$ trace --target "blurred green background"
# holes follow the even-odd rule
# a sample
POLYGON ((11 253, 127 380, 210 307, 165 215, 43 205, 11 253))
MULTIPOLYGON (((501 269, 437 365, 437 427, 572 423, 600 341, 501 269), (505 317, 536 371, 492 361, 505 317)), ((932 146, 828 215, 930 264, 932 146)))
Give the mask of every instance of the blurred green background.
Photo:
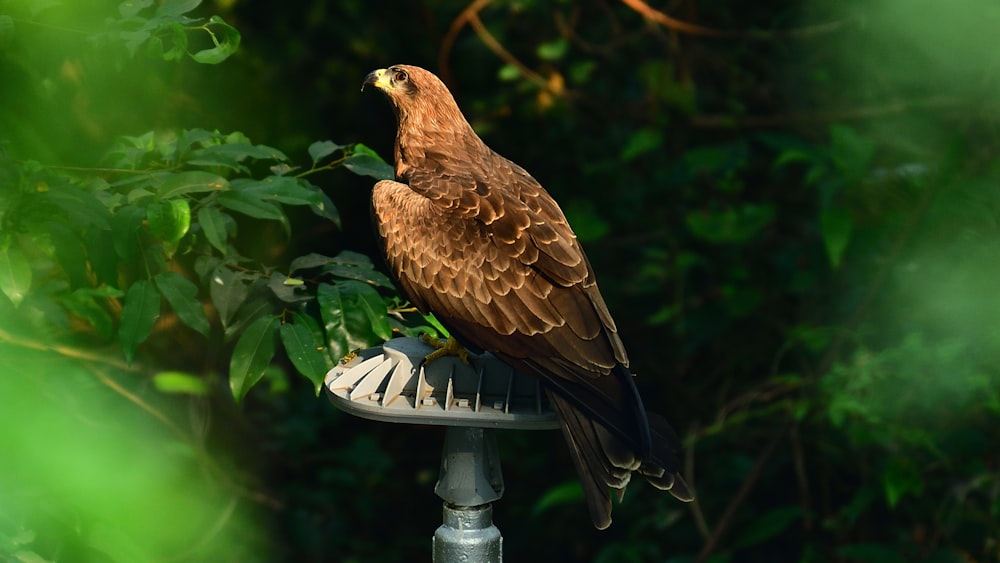
POLYGON ((494 512, 508 561, 1000 561, 1000 166, 1000 5, 986 0, 551 1, 422 2, 189 0, 0 0, 0 561, 427 561, 441 506, 434 494, 443 431, 355 420, 315 395, 322 373, 346 352, 396 335, 435 331, 433 324, 408 310, 380 270, 367 209, 371 186, 391 160, 395 121, 386 101, 359 88, 368 71, 400 62, 425 66, 445 79, 474 127, 491 147, 527 168, 559 201, 585 246, 628 348, 647 406, 666 415, 683 439, 685 472, 699 496, 690 506, 635 482, 605 533, 592 530, 559 432, 500 433, 507 491, 494 512))

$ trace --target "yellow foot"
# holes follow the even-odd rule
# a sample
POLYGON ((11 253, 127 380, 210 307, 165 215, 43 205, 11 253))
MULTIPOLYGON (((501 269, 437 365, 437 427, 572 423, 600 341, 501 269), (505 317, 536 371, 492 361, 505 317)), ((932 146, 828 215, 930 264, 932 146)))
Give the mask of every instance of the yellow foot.
POLYGON ((456 356, 465 364, 469 365, 468 352, 457 340, 451 337, 445 340, 434 338, 425 333, 420 336, 422 340, 436 349, 424 357, 424 363, 429 363, 435 360, 449 355, 456 356))

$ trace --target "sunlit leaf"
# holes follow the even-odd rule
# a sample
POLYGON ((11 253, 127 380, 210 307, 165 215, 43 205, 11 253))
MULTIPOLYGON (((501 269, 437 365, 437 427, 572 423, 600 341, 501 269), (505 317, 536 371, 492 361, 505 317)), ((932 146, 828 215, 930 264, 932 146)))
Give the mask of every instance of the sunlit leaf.
POLYGON ((221 63, 237 51, 241 40, 241 35, 237 30, 228 24, 220 17, 216 15, 211 17, 206 28, 216 46, 212 48, 202 50, 192 54, 192 58, 197 62, 205 64, 216 64, 221 63))
POLYGON ((264 316, 259 318, 249 325, 240 337, 236 344, 231 357, 229 378, 231 391, 237 402, 241 402, 251 388, 259 382, 274 355, 276 346, 275 339, 278 323, 278 319, 272 316, 264 316))
POLYGON ((291 322, 281 325, 280 334, 287 355, 298 371, 314 383, 317 395, 321 387, 326 373, 335 366, 327 351, 323 332, 319 325, 312 317, 299 313, 293 313, 291 322))
POLYGON ((199 333, 207 337, 209 333, 210 324, 200 301, 196 298, 198 290, 197 286, 179 273, 173 272, 165 272, 157 275, 154 279, 157 287, 182 322, 199 333))
POLYGON ((126 294, 120 320, 119 337, 126 359, 130 364, 133 360, 137 346, 146 340, 150 334, 160 312, 160 295, 153 283, 147 280, 139 280, 132 284, 126 294))
POLYGON ((32 279, 32 270, 29 262, 21 250, 8 240, 4 245, 7 249, 0 249, 0 284, 0 288, 15 306, 19 305, 26 295, 30 287, 32 279))
POLYGON ((173 199, 147 206, 147 218, 149 229, 152 235, 168 243, 177 243, 189 230, 191 217, 190 208, 186 200, 180 199, 173 199))
POLYGON ((195 395, 207 395, 209 391, 207 384, 203 379, 189 373, 174 371, 166 371, 158 373, 153 376, 153 382, 156 389, 165 393, 169 393, 195 395))

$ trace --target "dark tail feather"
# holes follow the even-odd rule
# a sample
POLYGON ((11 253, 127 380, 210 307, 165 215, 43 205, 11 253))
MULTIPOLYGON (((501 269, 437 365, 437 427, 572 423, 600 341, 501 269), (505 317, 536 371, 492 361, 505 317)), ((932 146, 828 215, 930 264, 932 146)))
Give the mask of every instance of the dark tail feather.
POLYGON ((556 393, 549 390, 548 396, 561 421, 561 427, 582 485, 586 502, 594 525, 598 529, 605 529, 611 524, 611 491, 615 491, 615 497, 620 501, 633 471, 637 471, 656 488, 668 491, 680 500, 689 501, 693 499, 690 489, 680 475, 673 450, 680 444, 677 438, 663 417, 651 413, 647 414, 649 423, 650 451, 647 459, 640 458, 634 448, 580 411, 576 406, 556 393))

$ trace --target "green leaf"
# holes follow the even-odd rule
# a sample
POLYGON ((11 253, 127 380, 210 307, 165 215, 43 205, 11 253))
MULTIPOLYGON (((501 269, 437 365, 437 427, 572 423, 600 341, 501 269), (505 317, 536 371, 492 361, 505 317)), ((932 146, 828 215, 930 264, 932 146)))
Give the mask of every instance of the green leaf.
POLYGON ((167 201, 152 204, 147 207, 147 219, 149 228, 152 235, 172 245, 179 241, 189 231, 191 216, 190 208, 186 200, 180 199, 172 199, 167 201))
POLYGON ((532 513, 535 517, 541 514, 551 507, 579 502, 583 497, 583 491, 579 481, 574 480, 565 482, 550 489, 537 500, 532 509, 532 513))
POLYGON ((368 176, 380 180, 390 180, 395 178, 394 168, 383 160, 377 153, 365 145, 358 143, 353 146, 353 152, 344 162, 344 166, 357 175, 368 176))
POLYGON ((247 170, 240 163, 247 159, 287 162, 288 158, 284 153, 277 149, 264 145, 255 145, 251 143, 238 141, 209 146, 192 151, 186 160, 187 164, 206 166, 220 166, 238 170, 247 170))
POLYGON ((294 259, 293 259, 290 265, 290 273, 294 273, 300 270, 307 269, 316 268, 336 261, 336 258, 331 257, 315 253, 311 253, 294 259))
POLYGON ((316 320, 309 316, 299 313, 292 313, 292 322, 281 325, 280 332, 281 339, 289 358, 298 371, 314 383, 317 396, 322 386, 326 373, 335 366, 327 351, 322 330, 316 320))
POLYGON ((120 3, 118 7, 119 13, 125 18, 129 18, 133 17, 146 8, 152 5, 154 0, 127 0, 120 3))
POLYGON ((844 209, 840 207, 831 207, 822 211, 820 218, 820 225, 824 243, 831 265, 834 269, 838 268, 851 236, 853 228, 853 221, 851 215, 844 209))
POLYGON ((210 284, 210 295, 212 302, 218 313, 223 326, 227 326, 246 299, 249 292, 249 275, 234 272, 225 265, 219 265, 213 273, 210 284))
POLYGON ((111 221, 111 229, 113 237, 113 246, 117 255, 127 262, 133 261, 139 249, 140 231, 146 216, 146 209, 133 205, 127 205, 118 209, 111 221))
POLYGON ((123 294, 118 289, 108 288, 114 292, 110 294, 90 288, 80 288, 64 298, 62 302, 66 309, 78 317, 89 322, 97 334, 109 341, 113 335, 113 320, 106 307, 101 304, 98 300, 102 301, 108 297, 119 297, 123 294))
POLYGON ((331 275, 338 278, 361 281, 371 285, 392 289, 394 285, 388 276, 369 267, 349 265, 347 264, 333 263, 324 267, 322 271, 325 274, 331 275))
POLYGON ((278 327, 278 319, 272 316, 265 316, 259 318, 249 325, 237 342, 230 361, 230 387, 236 402, 240 403, 252 387, 259 382, 274 356, 276 345, 275 340, 275 334, 278 327))
POLYGON ((198 210, 198 221, 206 238, 212 246, 213 246, 225 256, 228 250, 228 234, 227 223, 232 220, 228 215, 222 212, 217 208, 213 206, 205 206, 198 210))
POLYGON ((261 219, 281 221, 284 219, 284 215, 280 208, 271 203, 263 201, 253 195, 235 191, 221 193, 217 200, 219 204, 238 213, 251 217, 261 219))
POLYGON ((834 551, 839 557, 851 561, 855 561, 875 563, 904 563, 909 560, 899 553, 897 549, 893 546, 871 543, 861 544, 846 545, 838 548, 834 551))
POLYGON ((179 273, 173 272, 164 272, 154 278, 156 285, 179 318, 183 323, 206 337, 209 336, 210 324, 201 302, 196 299, 198 290, 197 286, 179 273))
POLYGON ((539 44, 535 50, 539 58, 546 61, 555 61, 563 58, 568 50, 569 42, 565 37, 560 37, 556 39, 539 44))
POLYGON ((688 227, 694 236, 710 242, 724 244, 738 244, 748 241, 771 223, 774 215, 774 207, 770 205, 747 204, 738 208, 732 209, 695 211, 687 214, 685 218, 688 227))
POLYGON ((199 51, 191 55, 195 61, 204 64, 216 64, 221 63, 236 52, 241 40, 241 35, 236 29, 229 25, 220 16, 212 16, 205 28, 210 35, 215 47, 199 51))
POLYGON ((175 16, 184 14, 198 7, 202 2, 202 0, 164 0, 164 2, 157 7, 156 16, 175 16))
POLYGON ((924 482, 921 472, 914 462, 907 458, 894 456, 888 458, 887 463, 882 475, 882 483, 887 502, 891 508, 895 508, 901 498, 908 493, 919 495, 923 492, 924 482))
POLYGON ((322 283, 317 287, 317 300, 326 337, 327 346, 333 359, 338 360, 352 350, 348 346, 344 306, 338 286, 322 283))
POLYGON ((203 396, 208 394, 209 390, 205 381, 197 376, 188 373, 176 371, 167 371, 158 373, 153 376, 153 382, 156 389, 162 392, 167 393, 195 395, 203 396))
POLYGON ((873 139, 859 135, 854 129, 840 124, 833 124, 830 128, 831 143, 830 148, 831 157, 837 167, 846 177, 856 180, 862 178, 867 173, 869 165, 875 153, 876 145, 873 139))
POLYGON ((610 231, 610 225, 590 199, 575 198, 570 200, 565 208, 565 214, 579 240, 583 242, 601 239, 610 231))
POLYGON ((312 300, 312 296, 305 291, 304 283, 300 280, 295 279, 273 271, 268 281, 268 286, 277 298, 287 303, 292 303, 312 300))
POLYGON ((733 542, 734 549, 741 549, 760 544, 784 532, 794 521, 800 519, 803 513, 802 508, 798 506, 785 506, 768 510, 742 528, 741 532, 733 542))
POLYGON ((225 328, 224 335, 224 340, 228 341, 232 339, 234 335, 238 334, 248 325, 263 316, 273 316, 275 313, 275 308, 271 300, 258 292, 256 287, 253 287, 249 295, 236 314, 234 320, 225 328))
POLYGON ((314 168, 319 161, 345 147, 328 140, 325 141, 317 141, 311 144, 308 148, 308 152, 312 160, 314 168))
POLYGON ((336 283, 344 306, 345 321, 348 345, 353 349, 365 347, 375 343, 378 338, 383 341, 391 338, 391 328, 388 321, 387 307, 378 292, 369 284, 351 280, 336 283))
POLYGON ((58 184, 51 187, 50 191, 43 193, 43 199, 57 206, 65 213, 70 227, 81 228, 92 226, 102 229, 109 229, 111 216, 107 206, 93 194, 86 191, 77 186, 69 184, 58 184))
POLYGON ((87 265, 86 256, 83 244, 78 234, 61 222, 52 221, 47 223, 49 234, 55 253, 60 265, 67 276, 72 287, 81 287, 87 285, 87 265))
POLYGON ((663 140, 663 136, 661 131, 654 129, 640 129, 632 135, 621 152, 621 159, 625 161, 629 161, 658 148, 662 146, 663 140))
POLYGON ((341 228, 341 221, 338 210, 326 193, 317 188, 319 199, 319 203, 311 206, 313 213, 332 222, 338 229, 341 228))
POLYGON ((126 294, 120 319, 119 338, 127 361, 131 363, 134 359, 136 348, 148 338, 160 312, 160 295, 153 283, 147 280, 141 280, 132 284, 126 294))
POLYGON ((8 239, 5 244, 7 248, 0 253, 0 288, 16 307, 20 304, 29 291, 32 279, 32 271, 29 261, 18 247, 12 246, 12 242, 8 239))
POLYGON ((233 182, 234 189, 241 193, 249 195, 263 201, 274 201, 288 205, 322 205, 319 191, 305 186, 302 181, 290 176, 270 176, 261 180, 237 180, 233 182))
POLYGON ((176 198, 189 193, 196 193, 220 191, 231 189, 228 180, 219 175, 201 171, 187 171, 170 175, 157 189, 157 197, 162 200, 176 198))

